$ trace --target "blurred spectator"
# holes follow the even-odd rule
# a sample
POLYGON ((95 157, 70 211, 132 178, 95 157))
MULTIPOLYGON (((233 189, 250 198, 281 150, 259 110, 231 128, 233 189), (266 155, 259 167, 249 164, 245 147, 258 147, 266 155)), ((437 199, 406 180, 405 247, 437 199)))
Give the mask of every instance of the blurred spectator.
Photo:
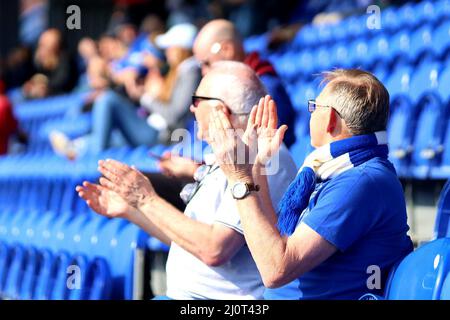
POLYGON ((0 91, 0 155, 7 154, 8 142, 10 137, 17 129, 17 122, 13 114, 11 105, 6 96, 3 96, 0 91))
MULTIPOLYGON (((194 53, 202 68, 202 73, 206 75, 212 63, 223 60, 228 60, 243 61, 253 69, 259 77, 267 89, 269 93, 280 106, 279 119, 281 124, 287 124, 291 129, 286 132, 284 143, 289 147, 295 142, 294 127, 295 119, 296 115, 289 98, 279 78, 270 63, 260 60, 258 54, 252 53, 246 56, 243 47, 241 38, 238 32, 232 23, 226 20, 218 19, 210 22, 201 29, 195 41, 194 48, 194 53)), ((175 155, 168 152, 164 154, 162 159, 159 164, 162 172, 147 175, 152 179, 159 182, 156 186, 158 194, 179 208, 183 208, 179 201, 173 202, 171 194, 179 194, 185 181, 190 177, 192 179, 193 174, 200 165, 197 161, 175 155)), ((226 84, 232 89, 232 84, 226 84)))
MULTIPOLYGON (((182 24, 173 27, 166 33, 155 38, 156 44, 161 48, 166 50, 167 62, 170 68, 165 76, 161 74, 161 59, 150 46, 143 59, 149 71, 144 84, 132 86, 125 82, 126 91, 129 96, 124 96, 112 90, 105 92, 98 97, 93 105, 92 124, 92 131, 89 137, 85 137, 88 151, 95 154, 111 146, 112 130, 117 129, 131 146, 143 145, 152 145, 160 141, 165 142, 170 135, 171 130, 185 127, 190 115, 189 108, 191 96, 200 80, 200 71, 197 63, 192 54, 192 47, 196 32, 196 28, 189 24, 182 24), (140 101, 141 109, 137 108, 133 101, 140 101)), ((72 158, 77 156, 80 150, 74 150, 73 143, 61 134, 61 133, 51 135, 52 144, 56 152, 72 158)))
POLYGON ((89 63, 90 59, 98 55, 98 51, 97 46, 94 40, 88 37, 86 37, 81 39, 78 45, 78 50, 79 60, 78 64, 80 73, 85 72, 89 63))
POLYGON ((150 14, 145 17, 141 23, 140 30, 140 32, 145 34, 150 35, 154 33, 159 34, 164 33, 165 28, 163 20, 157 15, 153 14, 150 14))
POLYGON ((98 56, 98 51, 97 46, 94 40, 90 38, 86 37, 81 39, 78 45, 78 57, 77 61, 78 73, 80 74, 77 85, 76 90, 84 92, 85 91, 89 91, 88 75, 87 75, 90 62, 92 59, 98 56))
POLYGON ((211 18, 208 9, 208 0, 166 0, 166 7, 169 11, 169 15, 167 21, 167 25, 171 26, 182 23, 190 23, 198 25, 204 24, 205 20, 209 20, 211 18))
POLYGON ((289 147, 294 143, 295 137, 293 129, 296 115, 286 91, 274 68, 269 62, 260 60, 258 53, 245 54, 241 37, 234 25, 229 21, 221 19, 217 19, 210 22, 202 28, 195 42, 194 49, 194 53, 201 65, 203 75, 207 72, 211 64, 217 61, 228 60, 243 61, 251 67, 261 79, 270 94, 279 106, 279 118, 280 122, 288 125, 291 129, 286 134, 284 143, 289 147))
POLYGON ((20 40, 22 44, 32 48, 34 48, 41 34, 46 30, 48 23, 47 13, 48 7, 47 0, 20 0, 20 6, 21 4, 20 13, 20 40))
POLYGON ((55 29, 49 29, 41 35, 35 55, 35 60, 36 74, 28 81, 23 85, 23 93, 26 98, 41 98, 46 96, 58 94, 70 91, 74 86, 78 78, 76 67, 62 47, 62 37, 60 32, 55 29))
POLYGON ((16 88, 21 86, 34 74, 34 70, 32 54, 31 50, 26 47, 20 46, 10 51, 6 59, 5 72, 4 77, 7 90, 8 89, 16 88))
POLYGON ((107 33, 101 36, 99 40, 98 48, 100 56, 110 63, 121 58, 125 55, 127 51, 127 47, 119 40, 112 34, 107 33))

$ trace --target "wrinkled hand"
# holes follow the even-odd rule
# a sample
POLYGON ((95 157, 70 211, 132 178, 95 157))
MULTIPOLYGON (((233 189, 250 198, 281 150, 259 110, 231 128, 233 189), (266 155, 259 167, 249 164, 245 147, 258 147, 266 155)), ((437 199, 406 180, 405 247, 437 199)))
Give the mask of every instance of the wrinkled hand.
POLYGON ((82 186, 77 186, 76 190, 81 198, 85 200, 88 206, 93 210, 101 215, 111 218, 120 217, 125 217, 129 214, 135 209, 129 205, 126 201, 115 192, 108 189, 100 185, 84 181, 82 186))
POLYGON ((209 126, 209 136, 208 141, 213 150, 218 164, 229 180, 234 181, 244 181, 251 182, 252 176, 252 165, 254 156, 252 156, 250 147, 244 142, 245 134, 240 136, 238 131, 233 128, 225 113, 221 110, 213 109, 210 119, 209 126))
POLYGON ((146 176, 136 169, 127 165, 114 160, 109 159, 105 161, 99 161, 99 170, 103 176, 99 181, 101 186, 105 187, 110 190, 115 192, 129 204, 130 206, 138 209, 147 202, 152 200, 157 197, 156 193, 152 185, 146 176))
POLYGON ((253 145, 257 144, 257 153, 255 161, 255 165, 265 165, 273 155, 277 153, 282 143, 285 133, 288 128, 286 125, 282 125, 277 130, 278 119, 276 105, 273 99, 268 94, 265 97, 260 99, 259 103, 253 107, 249 117, 244 139, 248 145, 252 148, 253 145))
POLYGON ((200 166, 194 160, 187 158, 174 155, 169 152, 167 152, 162 155, 162 158, 159 163, 159 167, 164 175, 171 177, 177 177, 179 178, 190 177, 192 178, 196 170, 200 166))

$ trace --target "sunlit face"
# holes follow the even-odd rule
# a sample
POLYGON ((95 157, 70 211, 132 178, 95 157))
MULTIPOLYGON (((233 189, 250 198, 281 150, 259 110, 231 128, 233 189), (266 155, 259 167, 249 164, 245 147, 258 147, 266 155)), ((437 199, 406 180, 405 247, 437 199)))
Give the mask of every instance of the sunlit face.
MULTIPOLYGON (((194 114, 198 124, 197 138, 200 140, 207 140, 208 136, 208 130, 210 118, 211 113, 213 108, 217 108, 223 104, 217 100, 204 100, 198 99, 194 106, 192 103, 189 110, 194 114)), ((209 97, 210 93, 208 81, 207 79, 203 79, 194 95, 198 96, 202 96, 209 97)))
POLYGON ((222 54, 222 45, 217 42, 212 44, 208 44, 204 45, 204 44, 200 42, 196 42, 194 46, 194 54, 201 67, 203 77, 210 69, 212 64, 218 61, 224 60, 225 59, 222 54))
MULTIPOLYGON (((311 113, 310 122, 310 129, 311 145, 316 148, 324 145, 328 143, 327 138, 327 130, 330 117, 330 112, 332 112, 332 109, 327 107, 317 107, 315 111, 311 113)), ((330 106, 330 90, 328 84, 322 91, 316 99, 317 105, 326 106, 330 106)))

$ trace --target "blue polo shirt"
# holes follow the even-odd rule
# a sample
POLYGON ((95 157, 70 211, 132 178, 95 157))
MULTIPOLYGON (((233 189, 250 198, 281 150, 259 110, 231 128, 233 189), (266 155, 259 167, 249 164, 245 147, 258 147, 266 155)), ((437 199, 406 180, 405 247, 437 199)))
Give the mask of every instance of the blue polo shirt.
POLYGON ((311 271, 306 273, 299 278, 299 299, 357 299, 366 293, 382 295, 386 278, 393 265, 414 249, 411 240, 407 234, 408 228, 404 195, 403 190, 392 164, 387 160, 380 158, 374 158, 369 161, 355 168, 349 170, 332 179, 317 185, 315 191, 311 197, 309 205, 300 218, 300 223, 304 223, 314 230, 338 249, 336 253, 311 271), (375 274, 372 266, 379 267, 381 277, 381 289, 369 289, 367 283, 370 277, 375 274))

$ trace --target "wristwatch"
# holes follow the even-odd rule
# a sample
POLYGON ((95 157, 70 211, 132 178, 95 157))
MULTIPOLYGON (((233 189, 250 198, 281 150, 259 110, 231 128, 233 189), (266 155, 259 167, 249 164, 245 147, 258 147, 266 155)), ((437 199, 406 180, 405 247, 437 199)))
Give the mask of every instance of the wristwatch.
POLYGON ((249 195, 251 191, 259 191, 260 187, 257 185, 249 183, 241 182, 237 182, 232 186, 231 191, 233 198, 238 200, 243 199, 249 195))

